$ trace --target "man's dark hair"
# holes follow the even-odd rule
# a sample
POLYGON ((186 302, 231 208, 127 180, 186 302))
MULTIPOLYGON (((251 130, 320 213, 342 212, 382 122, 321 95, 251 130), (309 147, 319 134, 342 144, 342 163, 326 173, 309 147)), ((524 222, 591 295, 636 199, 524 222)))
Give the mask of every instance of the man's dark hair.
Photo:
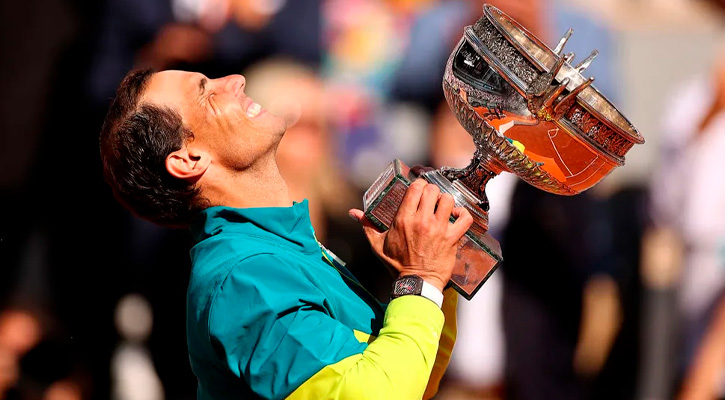
POLYGON ((170 108, 139 102, 154 71, 150 70, 137 70, 129 73, 120 84, 105 119, 100 136, 100 151, 105 180, 110 185, 117 200, 135 214, 152 222, 167 226, 178 227, 187 225, 195 215, 205 207, 206 203, 200 194, 200 189, 193 184, 170 175, 166 169, 165 160, 169 154, 182 148, 185 142, 193 139, 193 133, 184 125, 180 113, 170 108))

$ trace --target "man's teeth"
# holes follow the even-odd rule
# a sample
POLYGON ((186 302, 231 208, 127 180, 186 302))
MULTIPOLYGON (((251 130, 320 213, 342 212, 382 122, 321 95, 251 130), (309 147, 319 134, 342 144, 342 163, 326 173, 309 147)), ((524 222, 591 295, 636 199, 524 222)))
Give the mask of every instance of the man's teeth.
POLYGON ((261 112, 262 108, 258 103, 253 103, 251 104, 250 104, 247 110, 247 116, 251 118, 256 116, 261 112))

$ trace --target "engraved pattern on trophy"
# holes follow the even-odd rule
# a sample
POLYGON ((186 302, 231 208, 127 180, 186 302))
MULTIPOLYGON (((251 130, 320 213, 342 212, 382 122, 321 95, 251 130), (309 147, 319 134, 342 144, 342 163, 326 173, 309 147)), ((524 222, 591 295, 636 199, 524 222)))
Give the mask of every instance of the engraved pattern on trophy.
POLYGON ((522 54, 508 42, 495 26, 487 18, 481 18, 474 24, 473 29, 476 34, 481 40, 501 62, 526 83, 531 84, 537 77, 539 73, 534 66, 530 64, 522 54))
POLYGON ((622 157, 633 147, 634 143, 614 133, 614 131, 608 127, 581 107, 580 105, 575 105, 568 110, 570 111, 564 116, 589 137, 602 147, 603 150, 607 151, 616 156, 622 157))
MULTIPOLYGON (((451 284, 465 299, 470 299, 502 261, 500 246, 496 240, 487 233, 489 204, 485 192, 486 184, 500 172, 513 172, 526 182, 544 191, 561 195, 575 195, 597 184, 615 168, 624 165, 624 156, 634 145, 644 143, 644 139, 629 121, 592 84, 595 78, 581 75, 599 53, 595 50, 578 65, 572 67, 573 53, 564 54, 563 50, 573 31, 569 29, 553 50, 515 21, 493 6, 483 5, 484 14, 475 24, 464 28, 462 37, 448 59, 442 82, 443 91, 450 108, 463 128, 470 134, 477 148, 468 167, 459 169, 447 167, 422 173, 421 177, 439 186, 442 192, 452 194, 457 205, 467 208, 474 218, 473 225, 461 240, 451 284)), ((416 177, 410 175, 408 167, 401 160, 394 160, 364 196, 366 214, 380 229, 386 229, 398 205, 404 188, 416 177)))

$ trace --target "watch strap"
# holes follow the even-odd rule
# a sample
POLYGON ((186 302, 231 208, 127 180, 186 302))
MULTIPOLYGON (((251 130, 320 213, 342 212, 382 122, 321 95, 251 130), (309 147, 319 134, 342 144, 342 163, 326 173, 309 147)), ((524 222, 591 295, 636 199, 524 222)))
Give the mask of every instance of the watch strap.
POLYGON ((432 301, 440 308, 442 308, 444 297, 443 293, 436 287, 429 283, 424 280, 423 282, 422 289, 420 295, 432 301))

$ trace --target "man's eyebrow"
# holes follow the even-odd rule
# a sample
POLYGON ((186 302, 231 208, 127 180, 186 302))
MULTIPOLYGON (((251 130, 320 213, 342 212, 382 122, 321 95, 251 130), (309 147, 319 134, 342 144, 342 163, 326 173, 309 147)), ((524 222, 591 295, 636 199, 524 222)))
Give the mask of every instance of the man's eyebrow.
POLYGON ((199 86, 199 96, 203 95, 204 91, 205 91, 205 87, 207 83, 208 79, 206 78, 202 78, 199 83, 198 88, 199 86))

